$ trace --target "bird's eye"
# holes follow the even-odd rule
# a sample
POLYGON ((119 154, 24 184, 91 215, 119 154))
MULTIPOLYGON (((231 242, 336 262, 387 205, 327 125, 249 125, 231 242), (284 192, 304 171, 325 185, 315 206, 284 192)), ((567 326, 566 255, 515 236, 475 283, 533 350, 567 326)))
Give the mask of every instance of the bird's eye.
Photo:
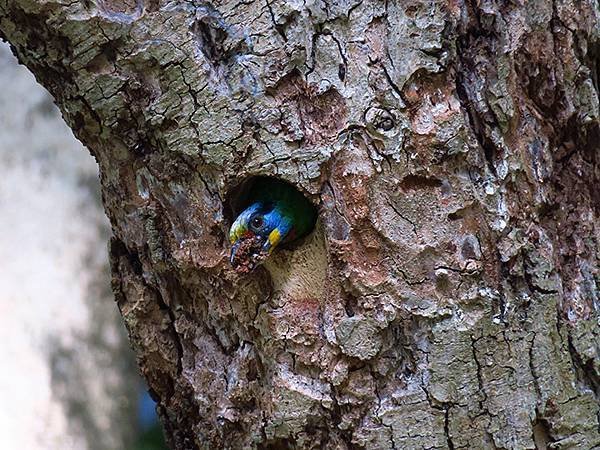
POLYGON ((251 228, 255 229, 259 230, 258 229, 262 228, 264 221, 262 217, 258 216, 255 216, 251 221, 251 228))

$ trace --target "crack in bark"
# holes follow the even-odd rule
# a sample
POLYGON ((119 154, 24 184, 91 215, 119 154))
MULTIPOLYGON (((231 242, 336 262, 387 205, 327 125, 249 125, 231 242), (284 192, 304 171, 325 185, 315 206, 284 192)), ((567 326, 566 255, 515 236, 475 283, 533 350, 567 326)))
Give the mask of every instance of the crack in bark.
POLYGON ((593 367, 593 361, 591 358, 585 363, 573 344, 573 339, 570 332, 568 332, 567 339, 568 348, 572 366, 578 380, 590 389, 596 399, 600 399, 600 376, 595 371, 593 367))

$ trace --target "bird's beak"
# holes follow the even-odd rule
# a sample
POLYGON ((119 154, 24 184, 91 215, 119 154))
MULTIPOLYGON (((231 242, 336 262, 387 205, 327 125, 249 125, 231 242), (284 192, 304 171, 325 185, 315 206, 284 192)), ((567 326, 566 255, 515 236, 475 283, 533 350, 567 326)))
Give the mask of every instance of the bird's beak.
POLYGON ((235 270, 244 273, 248 273, 251 271, 265 259, 273 249, 272 244, 269 240, 259 235, 241 237, 232 244, 230 256, 230 263, 235 270))
POLYGON ((241 239, 235 242, 231 249, 230 258, 230 262, 232 266, 235 266, 235 259, 238 248, 239 248, 242 241, 241 239))

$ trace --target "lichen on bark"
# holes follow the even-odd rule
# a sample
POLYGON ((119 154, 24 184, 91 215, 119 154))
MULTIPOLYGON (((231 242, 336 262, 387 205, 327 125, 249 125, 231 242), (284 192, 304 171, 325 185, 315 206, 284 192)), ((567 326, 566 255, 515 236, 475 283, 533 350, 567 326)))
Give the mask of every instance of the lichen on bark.
POLYGON ((114 292, 142 369, 157 403, 172 448, 592 448, 600 444, 598 425, 598 310, 599 112, 598 101, 599 9, 592 0, 516 2, 477 1, 217 1, 0 1, 0 30, 20 59, 54 95, 68 123, 95 156, 100 167, 105 207, 115 233, 111 247, 114 292), (237 275, 228 264, 229 194, 249 176, 276 176, 295 185, 321 209, 317 230, 297 248, 278 252, 270 263, 248 275, 237 275))

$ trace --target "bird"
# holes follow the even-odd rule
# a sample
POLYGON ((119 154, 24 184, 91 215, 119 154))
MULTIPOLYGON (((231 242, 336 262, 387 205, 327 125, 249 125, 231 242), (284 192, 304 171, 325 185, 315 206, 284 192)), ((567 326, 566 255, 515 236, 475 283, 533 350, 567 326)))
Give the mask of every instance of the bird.
POLYGON ((275 178, 258 177, 250 187, 248 193, 243 193, 245 200, 243 209, 236 217, 230 229, 229 236, 231 246, 230 263, 239 272, 248 273, 263 262, 275 249, 298 240, 310 233, 315 226, 317 215, 315 206, 299 191, 289 183, 275 178))

